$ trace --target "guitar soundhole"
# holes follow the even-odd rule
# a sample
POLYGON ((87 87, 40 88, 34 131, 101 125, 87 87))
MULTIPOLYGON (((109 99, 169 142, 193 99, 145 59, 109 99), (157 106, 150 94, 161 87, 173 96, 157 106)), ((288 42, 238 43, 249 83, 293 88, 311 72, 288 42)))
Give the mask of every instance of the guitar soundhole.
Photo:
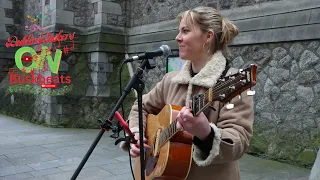
POLYGON ((158 161, 158 157, 151 156, 147 159, 146 166, 146 175, 147 175, 149 176, 153 171, 156 166, 158 161))

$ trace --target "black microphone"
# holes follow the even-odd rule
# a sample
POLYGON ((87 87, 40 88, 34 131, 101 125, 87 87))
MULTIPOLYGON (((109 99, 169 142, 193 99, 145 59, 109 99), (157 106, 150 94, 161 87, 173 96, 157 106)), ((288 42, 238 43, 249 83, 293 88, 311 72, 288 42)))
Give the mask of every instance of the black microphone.
POLYGON ((124 61, 125 63, 130 62, 137 60, 146 59, 152 59, 153 57, 162 56, 162 55, 166 57, 167 57, 171 54, 171 50, 169 46, 167 45, 162 45, 161 47, 153 51, 143 53, 139 55, 135 56, 132 57, 125 60, 124 61))

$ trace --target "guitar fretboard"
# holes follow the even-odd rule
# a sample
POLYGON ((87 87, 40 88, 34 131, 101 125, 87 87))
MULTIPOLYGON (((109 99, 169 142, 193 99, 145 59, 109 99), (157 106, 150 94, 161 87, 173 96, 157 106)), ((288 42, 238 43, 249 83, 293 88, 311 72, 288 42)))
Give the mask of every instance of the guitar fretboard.
POLYGON ((178 132, 182 130, 181 129, 177 129, 177 120, 174 121, 166 128, 162 132, 160 136, 160 148, 165 143, 173 136, 178 132))

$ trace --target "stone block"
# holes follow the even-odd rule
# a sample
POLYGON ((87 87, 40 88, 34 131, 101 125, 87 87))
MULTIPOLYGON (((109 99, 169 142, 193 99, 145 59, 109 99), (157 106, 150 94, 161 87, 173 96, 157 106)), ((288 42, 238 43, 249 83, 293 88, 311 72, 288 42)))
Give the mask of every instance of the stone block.
POLYGON ((124 53, 125 51, 125 45, 121 44, 102 43, 95 43, 91 44, 84 44, 82 47, 82 52, 87 52, 98 51, 109 52, 124 53))
POLYGON ((13 19, 12 18, 2 17, 4 18, 0 18, 0 26, 4 25, 5 27, 5 24, 14 24, 13 19))
POLYGON ((4 8, 0 7, 0 17, 5 17, 5 12, 4 8))
POLYGON ((0 3, 0 7, 5 8, 12 9, 13 8, 12 5, 12 0, 1 0, 0 3))
POLYGON ((58 9, 52 11, 53 15, 53 20, 55 16, 55 20, 56 19, 54 22, 62 24, 73 25, 74 25, 74 12, 66 11, 58 9))
POLYGON ((87 88, 86 92, 86 96, 96 96, 97 94, 97 86, 89 85, 87 88))
POLYGON ((107 63, 108 61, 108 57, 106 53, 104 52, 93 52, 92 54, 91 52, 91 57, 90 62, 102 62, 107 63))
POLYGON ((94 21, 94 25, 98 25, 103 24, 104 21, 106 23, 107 22, 107 18, 105 14, 104 16, 103 13, 97 13, 99 14, 95 14, 94 21))
POLYGON ((98 86, 103 85, 105 84, 107 80, 106 73, 100 72, 91 72, 91 77, 93 84, 93 85, 98 86))
POLYGON ((272 27, 273 17, 271 16, 267 16, 265 17, 261 17, 249 19, 235 21, 235 25, 238 27, 241 32, 253 30, 266 29, 268 29, 272 27))
POLYGON ((64 0, 50 0, 50 7, 51 9, 55 9, 64 10, 64 0))
POLYGON ((282 14, 277 14, 279 15, 275 15, 273 16, 274 20, 272 26, 272 28, 284 27, 285 26, 287 17, 286 16, 282 14))
POLYGON ((162 41, 158 42, 146 43, 130 45, 128 48, 128 53, 130 54, 135 53, 139 53, 151 50, 153 50, 160 47, 162 45, 167 45, 172 49, 170 50, 178 49, 178 45, 175 40, 170 40, 166 41, 162 41))
POLYGON ((109 13, 97 13, 99 14, 95 14, 94 23, 94 25, 101 25, 99 24, 110 25, 117 26, 118 24, 118 15, 113 14, 109 13))
POLYGON ((5 25, 0 25, 0 32, 6 32, 6 29, 5 25))
POLYGON ((141 34, 142 35, 129 36, 128 40, 128 44, 130 45, 135 44, 148 43, 157 42, 161 41, 174 40, 178 33, 178 31, 176 30, 171 30, 169 31, 162 31, 153 33, 141 34))
POLYGON ((306 11, 301 11, 293 12, 285 14, 282 15, 286 17, 286 21, 285 26, 292 26, 299 25, 308 24, 309 22, 311 11, 312 10, 304 10, 306 11))
POLYGON ((237 8, 226 10, 221 12, 222 15, 226 17, 230 20, 233 21, 241 19, 245 19, 252 18, 260 16, 259 12, 261 7, 255 5, 253 6, 248 6, 237 8))
POLYGON ((98 13, 107 13, 111 14, 122 15, 122 10, 120 4, 112 2, 101 1, 99 2, 98 3, 98 13))
POLYGON ((175 20, 171 20, 167 21, 163 21, 158 23, 154 23, 140 26, 133 27, 129 29, 128 30, 128 35, 130 36, 142 34, 152 33, 161 31, 176 30, 178 29, 179 25, 177 21, 175 20))
POLYGON ((99 72, 112 72, 113 70, 113 65, 108 63, 92 63, 90 64, 90 68, 92 71, 99 72))
POLYGON ((297 6, 296 10, 308 9, 319 8, 320 6, 319 0, 309 0, 305 1, 295 0, 297 5, 297 6))
POLYGON ((45 121, 47 125, 51 126, 55 126, 58 125, 59 120, 59 116, 55 113, 51 114, 50 113, 46 113, 45 117, 45 121))
POLYGON ((265 16, 274 14, 278 14, 283 13, 295 11, 297 7, 297 3, 292 2, 294 1, 297 2, 297 0, 290 0, 286 1, 278 1, 270 3, 266 3, 259 5, 254 5, 260 8, 259 9, 258 16, 265 16))
POLYGON ((60 104, 58 105, 57 106, 57 114, 61 115, 62 113, 63 115, 62 105, 60 104))
POLYGON ((59 71, 67 72, 68 70, 68 63, 64 62, 66 61, 62 61, 60 62, 59 71))
POLYGON ((320 8, 316 8, 318 9, 312 9, 311 12, 309 25, 310 24, 320 23, 320 8))
POLYGON ((54 103, 55 105, 57 103, 56 98, 51 96, 43 96, 42 99, 45 103, 50 104, 54 103))

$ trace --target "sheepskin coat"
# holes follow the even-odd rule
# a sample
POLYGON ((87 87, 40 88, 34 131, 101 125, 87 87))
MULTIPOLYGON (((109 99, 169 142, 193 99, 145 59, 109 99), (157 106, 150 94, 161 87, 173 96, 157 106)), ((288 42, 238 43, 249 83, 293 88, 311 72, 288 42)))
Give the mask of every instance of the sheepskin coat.
MULTIPOLYGON (((210 122, 210 126, 214 129, 214 136, 211 150, 209 155, 205 155, 196 145, 193 145, 193 162, 187 180, 240 180, 240 174, 238 161, 248 149, 250 140, 252 136, 253 130, 254 113, 253 108, 253 97, 247 95, 246 91, 241 94, 243 98, 236 97, 232 99, 230 103, 234 104, 234 109, 227 109, 225 104, 217 101, 212 104, 212 108, 207 108, 206 116, 210 122)), ((200 72, 193 77, 190 74, 191 62, 187 61, 180 72, 172 72, 165 74, 162 80, 148 93, 143 96, 143 118, 145 123, 148 114, 158 114, 166 104, 171 104, 181 106, 186 106, 194 94, 202 93, 214 86, 222 74, 226 67, 226 60, 221 51, 217 51, 200 72)), ((129 122, 129 126, 132 132, 138 132, 138 107, 136 101, 132 108, 128 118, 129 122)), ((227 73, 237 73, 236 69, 231 68, 227 73)), ((126 150, 125 146, 121 144, 121 149, 126 150)))

